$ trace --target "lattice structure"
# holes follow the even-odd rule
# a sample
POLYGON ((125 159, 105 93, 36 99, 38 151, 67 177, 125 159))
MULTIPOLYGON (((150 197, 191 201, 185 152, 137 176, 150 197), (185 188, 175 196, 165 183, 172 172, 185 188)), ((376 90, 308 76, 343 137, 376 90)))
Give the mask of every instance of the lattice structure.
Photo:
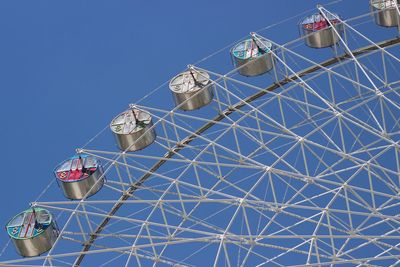
MULTIPOLYGON (((400 183, 400 84, 398 38, 376 42, 357 30, 357 23, 374 20, 368 13, 353 19, 339 21, 345 33, 335 32, 339 40, 326 60, 317 63, 310 55, 304 55, 304 37, 282 45, 259 33, 250 36, 260 42, 267 39, 273 43, 272 55, 273 69, 266 75, 251 78, 240 76, 235 69, 223 74, 196 65, 189 68, 198 76, 205 72, 210 80, 214 98, 211 104, 199 110, 187 111, 135 104, 135 110, 150 112, 154 126, 147 131, 155 130, 157 136, 154 142, 145 149, 129 153, 104 144, 100 135, 98 145, 82 148, 77 151, 101 159, 107 179, 101 191, 92 197, 77 201, 41 200, 33 204, 57 214, 61 234, 52 249, 42 256, 7 261, 0 264, 80 265, 86 262, 100 262, 104 265, 242 266, 312 266, 344 264, 364 266, 394 266, 400 263, 400 220, 399 211, 400 183)), ((329 17, 330 11, 320 6, 319 13, 329 17)))

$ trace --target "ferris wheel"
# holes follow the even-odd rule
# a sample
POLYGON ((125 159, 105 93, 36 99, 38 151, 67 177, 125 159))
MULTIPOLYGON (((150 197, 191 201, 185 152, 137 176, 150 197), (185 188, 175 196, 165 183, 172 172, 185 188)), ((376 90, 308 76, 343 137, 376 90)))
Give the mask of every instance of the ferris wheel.
POLYGON ((54 169, 55 183, 51 186, 60 192, 58 197, 42 198, 7 222, 6 231, 21 258, 0 262, 0 266, 89 266, 94 263, 100 266, 394 266, 400 265, 400 61, 399 38, 395 35, 388 39, 378 40, 359 30, 359 25, 379 24, 381 31, 400 28, 399 2, 391 0, 370 0, 370 13, 346 19, 320 5, 292 27, 299 27, 300 38, 283 44, 276 43, 262 32, 254 32, 219 53, 233 67, 224 74, 196 63, 174 77, 160 90, 170 90, 173 99, 163 108, 137 103, 131 104, 110 122, 108 135, 102 132, 92 140, 98 140, 76 150, 76 154, 62 162, 54 169), (317 62, 314 58, 315 53, 326 53, 326 59, 317 62))

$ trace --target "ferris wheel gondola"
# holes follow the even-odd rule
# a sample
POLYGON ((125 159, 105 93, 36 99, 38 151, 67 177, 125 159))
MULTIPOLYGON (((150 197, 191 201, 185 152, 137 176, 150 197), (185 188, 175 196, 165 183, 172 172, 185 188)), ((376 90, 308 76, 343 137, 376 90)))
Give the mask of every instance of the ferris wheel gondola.
POLYGON ((273 56, 271 51, 273 46, 271 42, 263 37, 257 36, 252 35, 252 37, 238 43, 231 49, 230 53, 234 63, 234 66, 238 69, 238 73, 244 76, 256 76, 261 75, 271 70, 274 66, 273 60, 273 56))
POLYGON ((195 70, 191 67, 189 67, 189 70, 181 73, 171 79, 169 87, 172 92, 175 105, 181 109, 186 111, 198 109, 208 104, 212 101, 213 97, 212 84, 208 72, 195 70))
POLYGON ((152 116, 147 112, 143 110, 138 109, 132 105, 131 108, 121 113, 112 120, 110 127, 115 136, 119 149, 123 151, 135 151, 143 149, 155 141, 156 135, 153 125, 152 120, 152 116))
POLYGON ((104 183, 104 176, 102 167, 99 161, 94 157, 86 155, 79 155, 66 160, 56 167, 54 173, 62 189, 65 196, 70 199, 82 199, 86 196, 88 197, 98 192, 102 187, 104 183))
POLYGON ((57 226, 51 213, 45 209, 33 207, 18 214, 7 223, 6 228, 8 234, 14 244, 19 255, 26 257, 32 257, 37 256, 51 249, 59 234, 57 226))
POLYGON ((379 25, 382 26, 387 27, 391 27, 398 26, 399 22, 399 15, 397 7, 396 9, 396 4, 398 7, 399 1, 397 0, 371 0, 370 3, 371 8, 374 15, 375 22, 379 25))
POLYGON ((318 13, 306 17, 299 22, 300 33, 304 38, 306 45, 313 48, 322 48, 329 47, 334 45, 339 42, 339 37, 337 33, 342 34, 343 30, 343 27, 337 14, 332 14, 328 13, 322 14, 323 13, 318 13))

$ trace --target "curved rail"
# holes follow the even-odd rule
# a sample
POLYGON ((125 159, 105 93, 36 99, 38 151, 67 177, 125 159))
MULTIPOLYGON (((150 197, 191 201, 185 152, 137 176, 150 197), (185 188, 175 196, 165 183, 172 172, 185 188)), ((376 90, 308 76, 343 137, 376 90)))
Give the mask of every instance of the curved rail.
MULTIPOLYGON (((164 158, 160 160, 155 164, 136 182, 129 187, 126 193, 122 194, 117 202, 108 213, 106 218, 101 222, 94 232, 90 234, 90 238, 85 244, 75 261, 74 266, 79 266, 85 256, 87 251, 89 250, 99 234, 103 231, 105 227, 111 219, 113 215, 117 212, 127 199, 156 171, 165 163, 177 153, 184 148, 198 136, 203 133, 215 124, 231 114, 236 110, 240 109, 248 103, 250 103, 266 94, 270 91, 274 91, 280 87, 289 83, 299 78, 334 64, 343 60, 346 60, 352 57, 348 54, 342 54, 344 55, 337 56, 305 69, 273 84, 263 90, 256 93, 237 103, 231 107, 225 110, 201 127, 195 132, 184 139, 167 153, 165 154, 164 158)), ((393 38, 379 43, 363 47, 352 51, 353 56, 358 56, 370 52, 383 48, 389 47, 400 43, 400 38, 393 38)))

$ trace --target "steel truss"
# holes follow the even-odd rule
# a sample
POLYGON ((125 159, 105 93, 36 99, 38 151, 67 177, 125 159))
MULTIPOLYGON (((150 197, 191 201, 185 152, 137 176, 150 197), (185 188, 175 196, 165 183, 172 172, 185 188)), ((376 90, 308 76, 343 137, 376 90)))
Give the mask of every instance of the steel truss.
MULTIPOLYGON (((283 45, 274 43, 274 68, 267 78, 241 78, 236 73, 236 69, 224 74, 194 66, 192 71, 206 71, 212 78, 215 98, 213 104, 202 111, 195 113, 136 105, 152 114, 158 137, 151 148, 133 153, 104 149, 80 148, 78 152, 96 156, 105 163, 106 187, 94 197, 77 202, 65 201, 38 201, 33 204, 56 212, 62 222, 61 234, 55 245, 46 255, 2 262, 0 265, 30 264, 51 265, 81 265, 85 258, 100 256, 105 265, 121 264, 191 266, 201 262, 205 265, 268 266, 315 266, 345 264, 364 266, 397 266, 400 262, 400 218, 398 213, 400 193, 400 84, 397 71, 400 61, 396 49, 400 39, 396 38, 377 43, 359 32, 349 21, 342 21, 346 32, 337 46, 333 57, 318 63, 295 50, 299 40, 283 45), (348 36, 357 37, 368 46, 353 48, 348 36), (211 111, 217 114, 209 119, 211 111)), ((317 7, 325 14, 330 12, 322 7, 317 7)))

